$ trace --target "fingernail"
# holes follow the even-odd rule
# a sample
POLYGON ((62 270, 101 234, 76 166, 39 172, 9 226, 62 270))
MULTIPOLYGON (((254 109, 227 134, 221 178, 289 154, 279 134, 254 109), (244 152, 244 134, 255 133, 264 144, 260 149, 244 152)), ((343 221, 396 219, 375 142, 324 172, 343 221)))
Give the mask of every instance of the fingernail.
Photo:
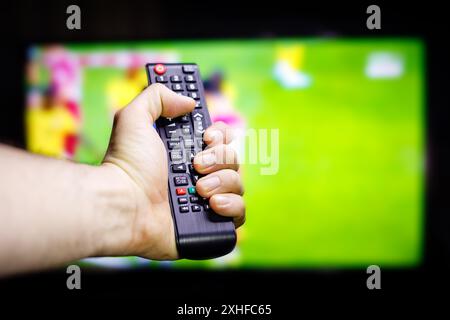
POLYGON ((202 167, 207 168, 213 166, 216 162, 216 158, 214 154, 212 153, 206 153, 201 155, 200 154, 200 159, 201 165, 202 167))
POLYGON ((213 176, 213 177, 204 178, 204 180, 200 181, 199 181, 206 192, 212 191, 213 190, 220 186, 220 180, 217 176, 213 176))
POLYGON ((227 197, 220 195, 215 195, 214 197, 214 201, 216 205, 216 206, 221 207, 225 207, 229 205, 229 199, 227 197))

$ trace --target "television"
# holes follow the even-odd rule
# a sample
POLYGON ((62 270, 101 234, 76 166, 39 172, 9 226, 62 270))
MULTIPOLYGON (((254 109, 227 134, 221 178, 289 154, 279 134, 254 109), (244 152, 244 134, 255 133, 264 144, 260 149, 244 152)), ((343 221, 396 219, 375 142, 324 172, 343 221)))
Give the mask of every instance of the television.
POLYGON ((247 222, 238 231, 238 242, 235 250, 226 256, 212 260, 160 262, 135 257, 115 258, 90 258, 82 261, 82 265, 115 268, 147 267, 151 268, 274 269, 329 269, 360 268, 375 264, 388 267, 417 267, 423 260, 425 236, 425 194, 426 108, 424 43, 419 38, 295 38, 155 41, 99 43, 71 43, 33 46, 28 49, 26 71, 26 100, 25 123, 27 148, 32 152, 92 164, 100 164, 108 144, 114 113, 126 104, 146 86, 145 63, 194 62, 199 65, 207 93, 208 107, 214 121, 225 121, 239 133, 236 146, 240 153, 242 175, 246 192, 247 222), (258 152, 250 152, 256 143, 258 152))

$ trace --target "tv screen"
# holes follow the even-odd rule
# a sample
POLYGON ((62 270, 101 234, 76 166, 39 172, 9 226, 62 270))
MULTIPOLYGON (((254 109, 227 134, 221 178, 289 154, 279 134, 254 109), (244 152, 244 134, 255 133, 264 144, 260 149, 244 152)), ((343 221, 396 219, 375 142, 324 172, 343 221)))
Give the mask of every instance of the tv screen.
POLYGON ((213 121, 224 121, 239 132, 236 146, 240 151, 247 209, 247 222, 238 232, 237 248, 225 257, 206 261, 155 262, 135 257, 85 259, 83 264, 116 267, 237 268, 291 269, 318 268, 356 268, 376 264, 389 267, 414 267, 422 262, 424 241, 425 147, 425 75, 424 46, 421 40, 407 38, 356 39, 348 38, 326 39, 319 38, 293 39, 279 39, 154 41, 126 43, 94 43, 39 45, 29 48, 26 77, 26 146, 31 152, 93 164, 100 164, 108 144, 114 112, 124 106, 147 85, 145 64, 151 62, 194 62, 199 65, 207 94, 208 105, 213 121), (251 152, 256 143, 258 152, 251 152))

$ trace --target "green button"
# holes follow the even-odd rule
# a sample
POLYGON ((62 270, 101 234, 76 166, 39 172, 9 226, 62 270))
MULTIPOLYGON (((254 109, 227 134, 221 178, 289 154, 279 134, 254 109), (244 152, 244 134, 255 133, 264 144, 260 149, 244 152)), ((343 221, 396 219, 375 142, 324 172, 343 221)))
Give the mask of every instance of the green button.
POLYGON ((195 194, 196 192, 196 191, 195 187, 189 187, 188 189, 188 193, 191 194, 195 194))

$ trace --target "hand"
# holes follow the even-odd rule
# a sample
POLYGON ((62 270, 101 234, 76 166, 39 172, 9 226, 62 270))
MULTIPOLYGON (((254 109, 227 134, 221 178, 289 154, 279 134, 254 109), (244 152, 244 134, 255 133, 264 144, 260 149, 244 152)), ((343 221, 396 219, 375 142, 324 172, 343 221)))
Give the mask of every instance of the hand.
MULTIPOLYGON (((175 117, 191 112, 194 108, 195 102, 190 98, 176 94, 162 85, 155 84, 148 87, 127 106, 116 113, 109 147, 102 166, 111 174, 118 176, 129 189, 130 199, 135 209, 126 213, 121 218, 129 221, 127 230, 121 230, 122 235, 119 242, 112 239, 107 243, 114 243, 111 248, 104 249, 108 254, 121 255, 136 255, 159 260, 174 259, 178 258, 175 241, 174 228, 168 197, 168 171, 166 149, 153 126, 154 121, 160 116, 175 117)), ((245 220, 245 208, 242 196, 243 189, 240 177, 237 171, 238 167, 236 153, 228 146, 230 142, 227 125, 218 122, 205 131, 204 140, 208 146, 204 151, 197 154, 194 160, 194 167, 199 173, 207 175, 198 180, 196 187, 199 195, 210 199, 210 206, 216 213, 234 218, 235 226, 239 227, 245 220)))

